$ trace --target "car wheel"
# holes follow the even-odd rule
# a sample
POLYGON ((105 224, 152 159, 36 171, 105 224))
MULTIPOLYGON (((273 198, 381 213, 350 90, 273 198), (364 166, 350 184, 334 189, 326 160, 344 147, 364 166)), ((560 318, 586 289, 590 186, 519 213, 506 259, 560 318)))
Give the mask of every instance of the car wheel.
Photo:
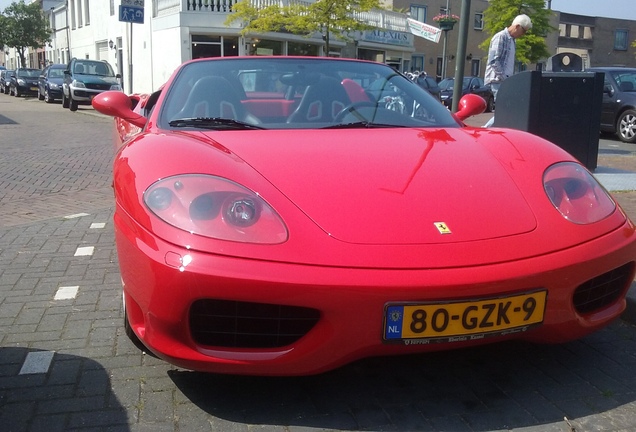
POLYGON ((14 96, 16 97, 20 97, 20 93, 18 89, 16 87, 14 90, 14 96))
POLYGON ((62 101, 62 107, 65 108, 69 108, 69 101, 65 94, 63 94, 62 101))
POLYGON ((69 103, 69 107, 70 111, 77 111, 78 107, 78 102, 72 99, 74 98, 70 97, 69 103))
POLYGON ((628 109, 621 114, 618 119, 616 127, 616 131, 618 136, 621 141, 628 143, 636 143, 636 110, 628 109))
POLYGON ((38 89, 38 100, 43 101, 41 100, 45 100, 45 96, 41 94, 39 87, 38 89))
POLYGON ((45 89, 44 97, 44 101, 47 103, 51 103, 55 100, 54 99, 50 97, 50 93, 49 93, 48 89, 45 89))

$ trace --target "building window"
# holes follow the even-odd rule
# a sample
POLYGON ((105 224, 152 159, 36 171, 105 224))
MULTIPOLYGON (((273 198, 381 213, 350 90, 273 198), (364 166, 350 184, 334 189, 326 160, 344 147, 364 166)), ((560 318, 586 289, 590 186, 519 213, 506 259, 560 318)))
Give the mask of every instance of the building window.
POLYGON ((89 4, 89 0, 86 0, 85 7, 84 5, 85 15, 85 22, 87 26, 90 25, 90 13, 89 4))
POLYGON ((82 0, 78 0, 77 5, 77 11, 78 27, 83 27, 83 19, 82 4, 82 0))
POLYGON ((424 72, 424 56, 422 55, 412 55, 411 62, 411 71, 414 72, 418 71, 419 72, 424 72))
POLYGON ((110 0, 110 16, 114 16, 115 14, 115 4, 114 0, 110 0))
POLYGON ((74 30, 76 28, 75 11, 75 2, 71 0, 70 5, 71 24, 71 28, 74 30))
POLYGON ((616 29, 614 35, 614 49, 617 50, 626 51, 628 48, 628 30, 624 29, 616 29))
POLYGON ((481 12, 477 12, 474 16, 474 29, 477 30, 483 30, 484 26, 483 17, 483 13, 481 12))
POLYGON ((410 8, 410 17, 415 20, 422 22, 425 22, 427 13, 427 8, 426 6, 416 5, 411 5, 410 8))
POLYGON ((250 45, 248 53, 251 55, 276 55, 278 56, 283 55, 283 43, 280 41, 261 39, 254 39, 250 45))
POLYGON ((320 47, 317 45, 306 43, 292 42, 288 42, 287 51, 289 56, 318 56, 320 47))
POLYGON ((474 76, 480 76, 481 74, 480 67, 481 63, 480 59, 471 59, 471 75, 474 76))

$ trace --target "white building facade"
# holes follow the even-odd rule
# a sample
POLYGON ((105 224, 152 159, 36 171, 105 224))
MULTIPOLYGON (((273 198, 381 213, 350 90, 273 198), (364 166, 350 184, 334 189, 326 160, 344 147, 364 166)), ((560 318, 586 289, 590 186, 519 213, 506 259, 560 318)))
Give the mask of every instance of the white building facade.
MULTIPOLYGON (((160 87, 180 64, 193 58, 256 55, 301 55, 320 56, 325 55, 367 59, 388 63, 401 70, 407 71, 415 37, 406 29, 406 15, 383 10, 360 13, 358 17, 377 29, 353 34, 351 43, 330 37, 330 53, 325 53, 323 37, 320 33, 308 38, 283 32, 241 36, 242 23, 236 21, 229 26, 225 22, 238 0, 68 0, 64 1, 39 0, 50 23, 52 41, 43 49, 28 56, 29 67, 42 67, 50 63, 67 63, 72 57, 107 60, 120 75, 125 93, 149 93, 160 87), (141 11, 144 20, 138 15, 132 18, 135 22, 120 21, 120 18, 131 19, 130 10, 141 11)), ((252 2, 258 7, 265 7, 273 3, 285 5, 299 0, 239 0, 252 2)), ((6 63, 10 67, 18 66, 14 50, 10 50, 6 63)))

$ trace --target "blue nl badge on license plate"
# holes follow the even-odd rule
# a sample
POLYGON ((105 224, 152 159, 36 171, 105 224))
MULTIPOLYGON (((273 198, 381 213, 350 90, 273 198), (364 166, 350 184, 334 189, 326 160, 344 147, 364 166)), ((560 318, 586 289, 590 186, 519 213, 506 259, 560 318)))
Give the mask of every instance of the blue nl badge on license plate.
POLYGON ((389 306, 386 311, 385 340, 398 339, 402 339, 402 330, 404 311, 404 306, 389 306))

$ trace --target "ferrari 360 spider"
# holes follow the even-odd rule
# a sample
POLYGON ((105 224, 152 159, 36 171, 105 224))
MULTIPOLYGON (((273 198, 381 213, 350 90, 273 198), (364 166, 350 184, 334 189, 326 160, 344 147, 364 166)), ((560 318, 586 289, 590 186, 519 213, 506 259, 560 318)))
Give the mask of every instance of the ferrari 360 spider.
POLYGON ((125 326, 128 335, 159 357, 182 368, 220 373, 263 375, 317 374, 365 357, 409 354, 461 348, 513 339, 544 343, 560 343, 582 337, 609 324, 624 311, 626 293, 635 274, 636 227, 590 172, 569 154, 546 140, 519 130, 467 127, 462 120, 486 109, 482 98, 467 95, 455 115, 417 85, 385 64, 349 59, 253 56, 199 59, 183 63, 157 92, 144 95, 104 92, 93 99, 94 108, 115 118, 116 152, 113 176, 115 200, 114 226, 123 287, 125 326))

